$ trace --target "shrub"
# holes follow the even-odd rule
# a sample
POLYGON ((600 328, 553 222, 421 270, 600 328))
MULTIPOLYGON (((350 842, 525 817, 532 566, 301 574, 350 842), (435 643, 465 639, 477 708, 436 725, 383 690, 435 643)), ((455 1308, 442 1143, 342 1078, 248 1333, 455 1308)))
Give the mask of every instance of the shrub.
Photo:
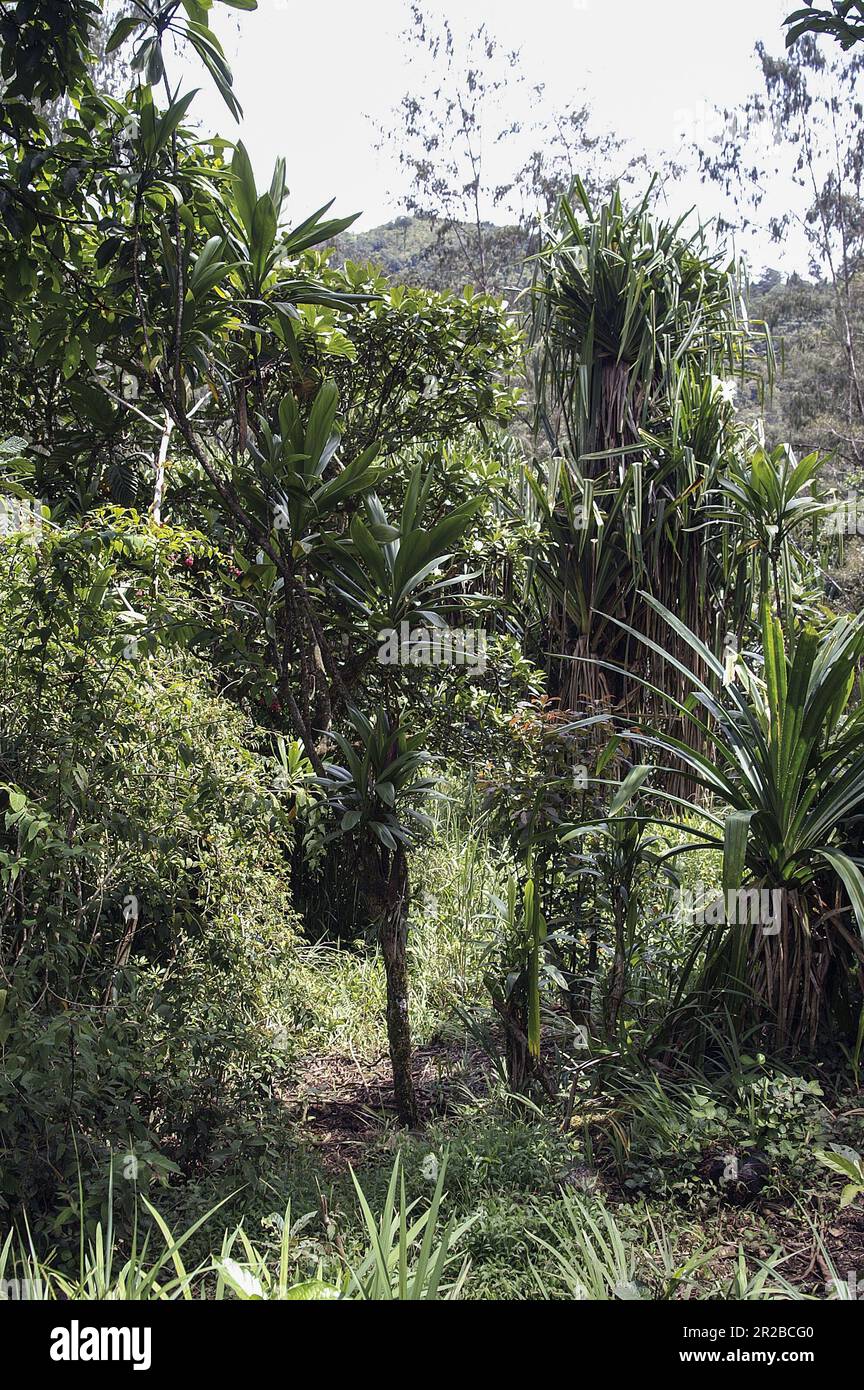
POLYGON ((208 689, 200 662, 160 644, 160 633, 130 649, 118 593, 142 606, 162 578, 163 592, 170 582, 156 554, 146 566, 130 569, 122 538, 119 559, 80 535, 74 540, 54 535, 42 548, 3 546, 7 583, 0 601, 0 1012, 0 1206, 54 1209, 58 1226, 74 1218, 78 1203, 78 1171, 104 1170, 106 1149, 116 1152, 120 1171, 137 1172, 139 1184, 201 1159, 227 1107, 238 1099, 265 1096, 273 1054, 277 1051, 288 955, 297 924, 287 888, 289 832, 268 783, 272 775, 248 719, 208 689))

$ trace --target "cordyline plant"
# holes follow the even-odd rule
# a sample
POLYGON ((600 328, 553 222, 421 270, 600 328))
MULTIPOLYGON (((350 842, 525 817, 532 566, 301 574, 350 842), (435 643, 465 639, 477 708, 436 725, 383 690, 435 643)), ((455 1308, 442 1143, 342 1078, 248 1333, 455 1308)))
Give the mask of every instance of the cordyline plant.
POLYGON ((525 1093, 535 1077, 552 1094, 552 1088, 540 1065, 541 1051, 541 1005, 543 979, 550 975, 560 983, 561 978, 546 959, 547 927, 540 900, 543 885, 535 875, 533 862, 530 854, 527 863, 527 877, 521 887, 515 874, 507 882, 506 897, 492 899, 497 929, 495 937, 486 954, 485 984, 503 1029, 503 1055, 507 1084, 514 1094, 525 1093))
POLYGON ((421 747, 421 736, 408 737, 399 726, 398 719, 379 707, 372 721, 354 709, 348 712, 349 733, 332 735, 343 759, 343 766, 327 763, 320 783, 340 820, 330 838, 343 840, 358 878, 358 889, 371 921, 375 923, 385 968, 387 993, 387 1028, 397 1111, 401 1123, 411 1126, 417 1123, 418 1112, 411 1067, 411 1039, 408 998, 407 940, 410 887, 408 858, 418 828, 428 829, 430 822, 418 805, 432 792, 436 779, 420 775, 431 758, 421 747))
MULTIPOLYGON (((413 438, 441 441, 497 415, 510 396, 495 374, 500 351, 513 340, 500 306, 479 296, 444 299, 385 289, 368 274, 332 272, 321 249, 355 219, 330 217, 328 205, 290 225, 285 163, 278 160, 268 186, 259 187, 243 143, 205 138, 189 123, 193 96, 172 83, 161 54, 165 41, 191 44, 234 116, 239 113, 225 58, 209 25, 209 6, 181 0, 142 0, 116 26, 109 47, 131 49, 132 87, 123 100, 95 90, 85 67, 56 66, 56 45, 38 46, 52 6, 37 2, 13 52, 4 33, 4 91, 0 93, 0 246, 5 260, 0 336, 8 346, 0 392, 10 423, 32 432, 34 471, 28 482, 59 519, 92 511, 120 487, 123 505, 143 504, 142 531, 165 527, 179 473, 187 482, 187 504, 225 560, 224 572, 198 575, 196 556, 188 555, 196 613, 176 629, 177 640, 206 652, 247 701, 300 741, 317 777, 335 777, 323 764, 330 730, 348 725, 346 747, 367 737, 375 743, 376 797, 387 811, 385 767, 400 757, 398 720, 390 713, 388 727, 347 712, 363 702, 383 626, 420 616, 430 623, 460 603, 456 553, 480 500, 448 509, 446 496, 430 505, 431 472, 413 472, 392 523, 375 491, 391 471, 384 461, 413 438), (16 93, 38 59, 36 90, 45 101, 69 94, 71 110, 56 132, 33 109, 23 124, 16 93)), ((388 964, 388 1014, 403 1116, 412 1117, 404 955, 408 847, 386 820, 360 816, 353 837, 364 845, 361 878, 388 964)), ((85 31, 102 14, 100 5, 69 0, 85 31)), ((254 0, 225 0, 249 10, 254 0)))
MULTIPOLYGON (((648 833, 651 827, 650 809, 640 806, 639 791, 652 769, 644 765, 631 768, 619 785, 602 817, 568 829, 561 835, 561 843, 582 842, 584 849, 571 868, 577 877, 594 878, 593 913, 607 926, 611 940, 611 965, 603 999, 603 1022, 608 1041, 621 1041, 623 1018, 633 959, 641 943, 641 929, 650 911, 650 888, 665 877, 671 881, 675 878, 664 858, 660 841, 648 833)), ((584 1020, 590 1021, 591 999, 598 977, 598 921, 590 927, 590 949, 583 987, 585 994, 584 1020)))
MULTIPOLYGON (((506 393, 494 382, 493 364, 505 339, 502 311, 491 302, 402 303, 367 276, 330 271, 322 248, 355 220, 330 216, 329 205, 289 225, 285 163, 278 160, 268 186, 258 187, 244 144, 205 138, 190 125, 193 92, 182 92, 167 76, 161 46, 175 40, 192 46, 235 116, 231 76, 208 20, 209 6, 142 0, 113 30, 111 48, 130 48, 133 85, 123 100, 95 90, 85 72, 68 85, 46 72, 46 97, 68 91, 75 101, 57 133, 33 112, 27 129, 0 119, 0 244, 4 257, 3 340, 11 345, 0 384, 3 408, 37 448, 33 492, 47 500, 57 518, 90 510, 110 496, 164 523, 178 472, 186 478, 194 510, 205 511, 208 532, 229 558, 234 580, 215 596, 215 619, 197 635, 197 645, 230 659, 243 695, 266 708, 299 739, 319 773, 321 736, 350 701, 377 648, 367 618, 391 607, 450 556, 432 517, 421 523, 434 539, 417 571, 409 568, 420 541, 406 534, 393 572, 383 573, 399 537, 377 521, 349 536, 351 519, 370 509, 385 455, 422 429, 447 433, 496 413, 506 393), (425 388, 454 361, 463 365, 435 396, 425 388), (225 602, 233 619, 226 637, 225 602), (348 337, 356 323, 360 348, 348 337)), ((15 53, 15 60, 32 67, 33 34, 15 53)), ((82 22, 99 18, 99 6, 81 4, 82 22)), ((7 45, 3 76, 13 82, 7 45)))

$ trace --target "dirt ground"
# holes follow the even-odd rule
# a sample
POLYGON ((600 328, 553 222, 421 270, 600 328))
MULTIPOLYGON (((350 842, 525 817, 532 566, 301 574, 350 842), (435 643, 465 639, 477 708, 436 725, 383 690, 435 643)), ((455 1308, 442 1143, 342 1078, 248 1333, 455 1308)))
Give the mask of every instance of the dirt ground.
MULTIPOLYGON (((853 1297, 864 1298, 864 1275, 860 1290, 854 1285, 864 1267, 864 1210, 859 1203, 840 1211, 834 1190, 814 1202, 812 1193, 801 1193, 803 1208, 790 1197, 781 1202, 756 1198, 742 1205, 722 1205, 706 1216, 700 1230, 716 1254, 712 1266, 733 1277, 740 1247, 748 1261, 769 1259, 779 1246, 787 1253, 778 1270, 788 1281, 824 1298, 831 1271, 807 1216, 822 1233, 823 1244, 840 1278, 853 1281, 853 1297)), ((320 1054, 304 1058, 279 1094, 290 1118, 307 1143, 314 1148, 323 1172, 333 1177, 345 1173, 350 1165, 359 1168, 372 1150, 397 1129, 389 1060, 386 1054, 371 1060, 340 1054, 320 1054)), ((414 1049, 414 1078, 424 1120, 445 1115, 456 1106, 486 1092, 489 1085, 488 1059, 481 1050, 443 1042, 414 1049)), ((612 1206, 633 1199, 596 1171, 588 1187, 600 1190, 612 1206)), ((678 1248, 679 1258, 686 1258, 686 1249, 678 1248)))
MULTIPOLYGON (((349 1164, 357 1165, 376 1137, 397 1124, 389 1059, 385 1054, 371 1061, 338 1054, 324 1054, 304 1058, 294 1079, 282 1089, 281 1096, 291 1117, 318 1149, 323 1168, 331 1174, 346 1170, 349 1164)), ((483 1093, 489 1085, 482 1052, 442 1043, 415 1048, 413 1072, 421 1112, 426 1119, 447 1113, 454 1105, 483 1093)))

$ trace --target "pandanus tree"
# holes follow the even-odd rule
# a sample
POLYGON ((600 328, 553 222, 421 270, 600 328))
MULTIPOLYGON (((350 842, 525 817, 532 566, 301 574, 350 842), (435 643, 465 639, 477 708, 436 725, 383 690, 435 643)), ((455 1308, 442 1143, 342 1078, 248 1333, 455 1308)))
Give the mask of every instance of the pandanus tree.
POLYGON ((702 809, 706 830, 696 833, 682 820, 687 843, 674 854, 708 847, 722 852, 725 904, 716 921, 712 914, 693 949, 701 974, 688 1000, 678 999, 693 1024, 712 997, 738 1013, 742 1022, 756 1021, 770 1028, 781 1045, 818 1041, 834 1032, 856 1032, 864 991, 864 708, 860 700, 860 675, 864 651, 864 618, 840 617, 823 631, 804 625, 789 641, 765 596, 761 616, 763 656, 758 663, 739 654, 731 670, 675 615, 648 594, 644 598, 664 627, 692 653, 690 663, 681 662, 669 645, 629 630, 632 637, 678 671, 690 694, 683 704, 658 685, 652 693, 685 723, 685 737, 645 724, 630 737, 685 766, 692 784, 711 799, 702 809), (779 912, 766 914, 770 920, 739 921, 728 905, 746 888, 778 894, 779 912))
POLYGON ((604 662, 625 666, 648 661, 612 617, 648 634, 659 631, 657 617, 642 595, 649 592, 681 615, 693 630, 713 644, 723 607, 749 608, 746 595, 726 593, 728 551, 721 529, 712 526, 705 506, 738 440, 727 378, 748 368, 748 333, 735 268, 707 250, 701 229, 688 237, 681 222, 658 222, 649 213, 649 194, 632 212, 625 209, 617 192, 597 211, 577 182, 577 203, 562 201, 560 223, 538 253, 532 294, 537 463, 528 480, 540 532, 532 574, 541 613, 545 616, 550 669, 565 707, 581 710, 589 702, 619 702, 625 694, 621 680, 604 662))
POLYGON ((810 489, 824 458, 814 451, 799 461, 788 445, 778 445, 772 452, 758 446, 747 458, 735 458, 719 481, 718 505, 713 517, 726 527, 732 540, 732 564, 743 570, 743 589, 771 596, 773 608, 788 637, 794 641, 796 611, 800 605, 803 589, 813 569, 801 532, 810 532, 811 541, 818 535, 818 529, 834 511, 834 503, 819 500, 810 489))

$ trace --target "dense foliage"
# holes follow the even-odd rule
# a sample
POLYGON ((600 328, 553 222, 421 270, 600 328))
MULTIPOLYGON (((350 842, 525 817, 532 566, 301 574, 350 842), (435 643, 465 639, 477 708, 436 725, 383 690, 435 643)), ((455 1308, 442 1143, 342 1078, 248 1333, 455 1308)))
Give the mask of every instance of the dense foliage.
MULTIPOLYGON (((787 1213, 814 1154, 826 1171, 802 1217, 844 1297, 823 1230, 842 1173, 846 1208, 861 1197, 859 1074, 864 1033, 864 628, 825 569, 841 562, 819 422, 853 405, 854 354, 826 350, 800 383, 792 375, 763 418, 775 371, 771 335, 746 315, 744 273, 697 226, 657 215, 653 185, 641 199, 574 181, 563 198, 545 163, 546 219, 529 237, 531 286, 515 307, 480 289, 400 282, 346 252, 351 221, 325 207, 295 219, 281 159, 261 189, 243 142, 203 136, 166 55, 174 42, 201 62, 232 117, 241 109, 205 3, 140 0, 101 41, 128 64, 128 91, 102 91, 93 54, 104 7, 19 0, 0 20, 0 1177, 0 1277, 36 1281, 48 1297, 323 1298, 813 1296, 815 1258, 805 1271, 719 1239, 723 1220, 770 1195, 787 1213), (229 1191, 236 1206, 220 1249, 211 1225, 229 1191), (138 1246, 138 1221, 165 1239, 165 1252, 138 1246), (707 1228, 695 1243, 679 1229, 685 1210, 707 1228)), ((765 321, 826 316, 821 287, 761 287, 765 321)), ((857 320, 857 281, 829 302, 857 320)))

